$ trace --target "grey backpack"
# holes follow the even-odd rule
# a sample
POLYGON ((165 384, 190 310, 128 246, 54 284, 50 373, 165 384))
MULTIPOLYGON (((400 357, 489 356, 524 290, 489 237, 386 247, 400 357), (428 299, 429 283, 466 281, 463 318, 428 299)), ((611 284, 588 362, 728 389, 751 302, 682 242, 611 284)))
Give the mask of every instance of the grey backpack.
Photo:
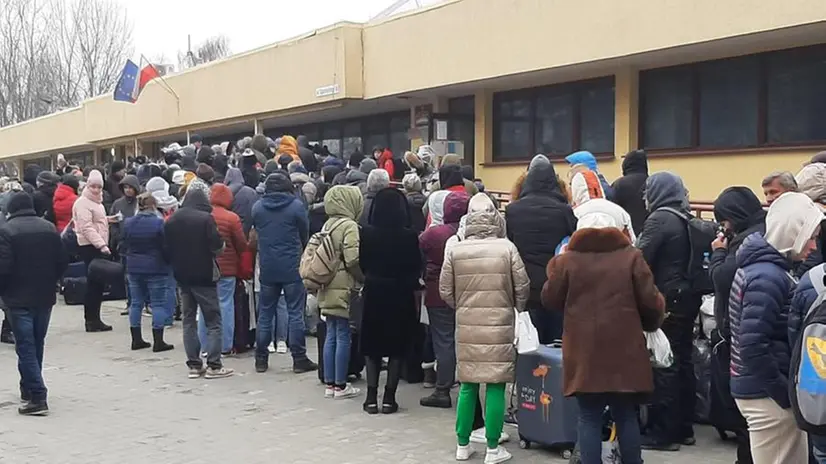
POLYGON ((802 324, 800 335, 793 348, 790 370, 789 394, 794 415, 800 429, 816 435, 826 435, 826 300, 826 286, 823 281, 826 274, 826 265, 822 264, 809 270, 809 276, 818 296, 808 311, 802 324))

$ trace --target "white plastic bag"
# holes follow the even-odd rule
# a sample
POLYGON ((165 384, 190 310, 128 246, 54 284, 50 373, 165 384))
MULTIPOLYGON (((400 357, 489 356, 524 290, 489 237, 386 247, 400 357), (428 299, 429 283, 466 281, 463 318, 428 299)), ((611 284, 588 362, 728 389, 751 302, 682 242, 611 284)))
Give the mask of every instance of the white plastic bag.
POLYGON ((699 314, 700 326, 707 339, 711 339, 711 333, 717 328, 716 324, 716 320, 714 316, 714 311, 715 297, 712 295, 704 295, 702 301, 699 314))
POLYGON ((671 350, 670 344, 666 336, 662 330, 660 329, 654 332, 644 332, 646 340, 646 345, 649 352, 651 364, 655 368, 669 368, 673 363, 673 354, 671 350))
POLYGON ((537 331, 531 320, 530 315, 528 311, 516 312, 515 331, 515 343, 518 354, 526 354, 536 352, 540 345, 537 331))

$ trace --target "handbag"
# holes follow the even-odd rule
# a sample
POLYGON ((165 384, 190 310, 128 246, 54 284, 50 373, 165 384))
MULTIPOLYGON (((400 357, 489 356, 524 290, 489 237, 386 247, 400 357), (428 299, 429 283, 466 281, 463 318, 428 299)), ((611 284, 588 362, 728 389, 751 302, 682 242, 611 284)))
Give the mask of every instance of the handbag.
POLYGON ((89 280, 106 284, 112 284, 118 281, 123 281, 124 277, 124 267, 121 263, 104 258, 95 258, 90 263, 88 267, 87 276, 89 280))
POLYGON ((518 354, 527 354, 536 352, 540 345, 538 332, 532 322, 528 311, 516 312, 515 331, 515 343, 518 354))

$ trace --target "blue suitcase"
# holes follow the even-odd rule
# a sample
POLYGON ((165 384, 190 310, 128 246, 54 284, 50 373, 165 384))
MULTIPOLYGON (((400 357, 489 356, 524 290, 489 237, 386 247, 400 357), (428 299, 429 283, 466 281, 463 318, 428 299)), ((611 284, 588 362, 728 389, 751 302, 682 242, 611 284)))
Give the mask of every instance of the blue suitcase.
POLYGON ((526 449, 535 443, 559 450, 565 459, 569 459, 577 441, 578 406, 575 398, 566 398, 563 394, 562 355, 561 343, 540 346, 538 352, 518 356, 516 370, 517 408, 517 418, 520 442, 520 447, 526 449))
POLYGON ((64 273, 63 278, 77 278, 86 277, 86 264, 82 261, 70 263, 64 273))

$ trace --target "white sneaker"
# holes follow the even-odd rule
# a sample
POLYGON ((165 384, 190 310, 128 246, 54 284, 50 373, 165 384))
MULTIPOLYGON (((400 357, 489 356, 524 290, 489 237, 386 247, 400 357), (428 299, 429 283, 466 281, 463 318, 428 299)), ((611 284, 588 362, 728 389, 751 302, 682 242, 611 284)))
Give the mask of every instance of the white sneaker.
POLYGON ((352 398, 360 394, 360 389, 354 387, 353 388, 351 384, 347 384, 346 388, 342 390, 336 389, 334 393, 334 399, 343 399, 352 398))
POLYGON ((273 342, 270 342, 269 346, 268 344, 268 352, 270 353, 274 353, 276 352, 276 348, 273 342))
POLYGON ((503 446, 499 446, 495 449, 488 448, 486 454, 484 461, 484 464, 496 464, 508 461, 513 457, 503 446))
POLYGON ((456 457, 456 461, 466 461, 470 459, 476 452, 468 445, 462 446, 457 444, 456 457))
POLYGON ((276 353, 281 354, 286 354, 288 351, 288 347, 285 341, 278 341, 277 344, 276 349, 276 353))
MULTIPOLYGON (((486 444, 487 442, 486 435, 486 431, 484 427, 472 431, 470 438, 471 443, 486 444)), ((510 437, 507 433, 503 431, 500 436, 499 444, 509 441, 510 437)))
POLYGON ((334 387, 326 386, 325 389, 324 394, 324 398, 329 399, 334 398, 335 392, 335 391, 334 387))

